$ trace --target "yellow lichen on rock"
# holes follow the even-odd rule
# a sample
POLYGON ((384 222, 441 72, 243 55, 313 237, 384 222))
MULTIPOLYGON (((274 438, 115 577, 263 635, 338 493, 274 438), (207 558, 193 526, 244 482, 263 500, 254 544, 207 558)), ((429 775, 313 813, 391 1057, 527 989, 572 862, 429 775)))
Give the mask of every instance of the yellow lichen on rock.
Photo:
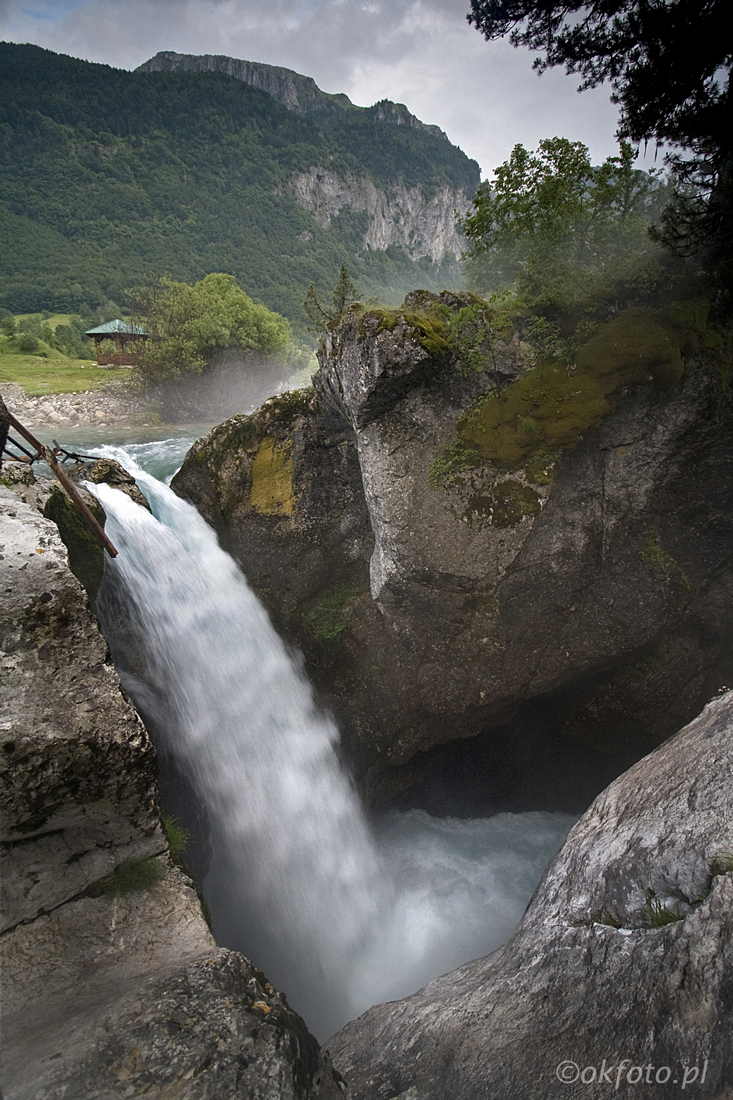
POLYGON ((273 439, 267 437, 260 444, 253 462, 252 473, 252 486, 249 498, 249 507, 258 513, 270 515, 289 515, 293 513, 294 499, 292 476, 291 444, 277 445, 273 439))

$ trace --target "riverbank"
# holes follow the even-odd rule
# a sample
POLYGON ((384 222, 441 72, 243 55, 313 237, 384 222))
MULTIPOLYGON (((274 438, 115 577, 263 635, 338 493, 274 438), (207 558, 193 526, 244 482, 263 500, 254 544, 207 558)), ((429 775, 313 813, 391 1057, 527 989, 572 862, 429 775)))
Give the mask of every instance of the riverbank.
POLYGON ((150 402, 140 395, 132 394, 124 381, 111 381, 102 388, 86 391, 33 396, 27 393, 21 385, 14 383, 2 383, 2 394, 10 410, 26 427, 47 429, 58 428, 154 427, 160 424, 160 417, 150 402))

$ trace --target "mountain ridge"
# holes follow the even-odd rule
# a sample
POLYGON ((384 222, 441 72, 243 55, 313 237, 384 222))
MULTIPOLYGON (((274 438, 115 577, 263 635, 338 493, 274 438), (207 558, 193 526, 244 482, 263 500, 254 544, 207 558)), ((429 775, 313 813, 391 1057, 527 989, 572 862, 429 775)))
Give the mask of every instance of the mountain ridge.
POLYGON ((437 126, 423 122, 410 112, 406 105, 386 99, 379 100, 371 107, 362 107, 353 103, 345 93, 326 93, 318 86, 314 79, 287 68, 235 58, 227 55, 202 55, 184 54, 173 51, 161 51, 136 68, 136 72, 186 71, 191 72, 216 72, 223 73, 268 93, 281 101, 290 109, 309 116, 317 116, 332 110, 374 111, 378 120, 430 131, 442 137, 451 144, 443 131, 437 126))
POLYGON ((335 283, 340 263, 345 262, 363 292, 396 300, 417 284, 437 288, 462 281, 456 262, 463 248, 453 211, 464 212, 479 181, 479 168, 437 128, 420 123, 402 106, 384 102, 367 109, 320 91, 310 77, 242 61, 252 80, 284 81, 279 97, 225 72, 181 70, 128 71, 82 61, 36 47, 2 43, 0 53, 0 230, 11 244, 0 262, 0 305, 13 311, 70 310, 123 298, 125 289, 166 272, 179 281, 196 281, 212 271, 231 272, 250 295, 304 327, 301 305, 309 281, 326 290, 335 283), (282 97, 294 81, 300 111, 286 106, 282 97), (307 102, 327 105, 306 113, 307 102))

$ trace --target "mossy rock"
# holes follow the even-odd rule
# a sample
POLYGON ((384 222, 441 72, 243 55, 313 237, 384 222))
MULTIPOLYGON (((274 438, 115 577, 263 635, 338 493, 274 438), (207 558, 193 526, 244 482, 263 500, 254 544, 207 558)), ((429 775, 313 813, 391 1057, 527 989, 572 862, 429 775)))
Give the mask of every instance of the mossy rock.
POLYGON ((459 438, 474 451, 478 459, 509 469, 520 468, 537 456, 550 456, 572 448, 614 408, 611 397, 627 386, 653 381, 658 387, 669 388, 681 378, 684 367, 680 351, 683 333, 671 322, 663 326, 649 309, 636 308, 625 311, 612 321, 600 327, 589 341, 578 350, 574 365, 559 361, 543 361, 502 393, 486 395, 459 420, 459 438))
POLYGON ((578 349, 576 363, 579 370, 600 380, 607 379, 613 386, 605 392, 611 393, 625 385, 644 382, 650 378, 659 388, 670 388, 681 378, 684 370, 680 347, 684 337, 677 325, 659 322, 651 310, 640 307, 626 310, 612 321, 599 327, 592 339, 578 349))
POLYGON ((663 547, 658 529, 651 524, 647 529, 645 541, 639 552, 640 560, 662 577, 676 578, 689 593, 693 589, 690 580, 674 559, 663 547))
MULTIPOLYGON (((76 507, 59 486, 54 486, 43 510, 43 515, 54 522, 58 528, 59 534, 67 549, 70 568, 87 592, 91 605, 95 604, 104 573, 105 563, 105 552, 97 538, 82 518, 76 507)), ((103 527, 106 517, 104 511, 99 502, 88 494, 84 494, 85 501, 96 519, 103 527)))
POLYGON ((137 504, 149 511, 150 507, 147 499, 137 485, 133 477, 116 460, 104 457, 78 466, 69 472, 70 478, 76 482, 90 481, 94 484, 106 484, 123 492, 137 504))
POLYGON ((339 587, 327 593, 319 601, 305 616, 307 623, 315 638, 320 642, 331 643, 338 641, 348 630, 348 624, 343 615, 343 610, 347 603, 359 595, 358 590, 348 587, 339 587))
POLYGON ((494 486, 490 492, 476 496, 469 501, 468 510, 478 516, 490 517, 493 526, 500 528, 515 526, 526 516, 534 515, 541 510, 541 501, 537 492, 529 486, 510 478, 494 486))
POLYGON ((9 460, 5 459, 0 474, 0 483, 11 488, 18 485, 24 485, 29 486, 34 484, 35 480, 32 464, 9 460))
POLYGON ((448 329, 446 318, 439 312, 433 309, 425 311, 407 310, 401 308, 373 310, 364 315, 360 328, 362 337, 367 335, 367 327, 364 323, 367 318, 376 323, 372 326, 372 333, 376 336, 384 332, 392 332, 401 324, 410 329, 418 342, 432 358, 442 358, 449 354, 448 329))
POLYGON ((254 454, 265 437, 280 429, 288 432, 297 416, 307 416, 312 409, 313 387, 277 394, 266 401, 261 407, 251 414, 237 414, 216 427, 196 450, 189 451, 185 461, 195 462, 200 465, 208 463, 212 456, 227 451, 243 451, 254 454))
POLYGON ((97 891, 110 897, 116 897, 145 892, 151 889, 161 881, 165 874, 165 869, 159 860, 151 856, 139 858, 130 858, 120 863, 111 874, 101 881, 97 891))

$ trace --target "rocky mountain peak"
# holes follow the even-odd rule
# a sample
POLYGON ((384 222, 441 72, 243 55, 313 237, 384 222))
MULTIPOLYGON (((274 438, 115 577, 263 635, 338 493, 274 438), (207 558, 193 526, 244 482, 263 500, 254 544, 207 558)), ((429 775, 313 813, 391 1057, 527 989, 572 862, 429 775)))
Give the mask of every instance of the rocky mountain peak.
POLYGON ((311 77, 305 76, 287 68, 220 55, 195 55, 178 53, 174 51, 161 51, 140 66, 137 71, 151 72, 166 71, 219 72, 233 77, 271 95, 296 112, 307 115, 330 109, 343 110, 358 110, 345 94, 330 94, 322 91, 311 77))

